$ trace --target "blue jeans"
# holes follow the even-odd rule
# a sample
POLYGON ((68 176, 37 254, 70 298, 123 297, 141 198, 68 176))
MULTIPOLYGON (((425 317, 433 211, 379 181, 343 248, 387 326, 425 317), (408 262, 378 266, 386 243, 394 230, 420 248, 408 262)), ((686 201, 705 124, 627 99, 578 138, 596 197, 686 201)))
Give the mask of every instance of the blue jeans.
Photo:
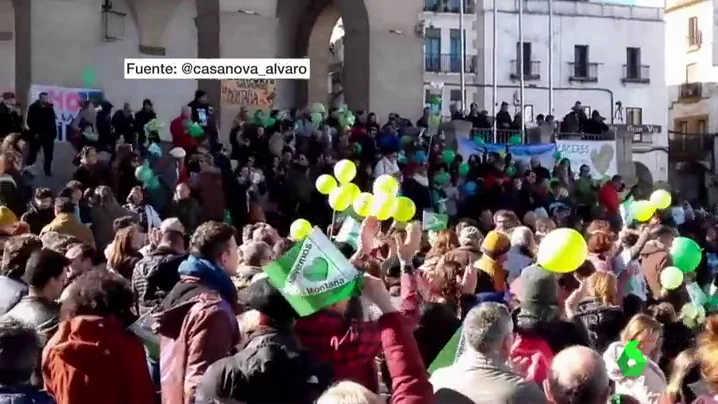
POLYGON ((160 366, 159 362, 154 360, 151 358, 147 358, 148 365, 151 376, 154 383, 157 388, 158 392, 161 388, 160 375, 160 366))

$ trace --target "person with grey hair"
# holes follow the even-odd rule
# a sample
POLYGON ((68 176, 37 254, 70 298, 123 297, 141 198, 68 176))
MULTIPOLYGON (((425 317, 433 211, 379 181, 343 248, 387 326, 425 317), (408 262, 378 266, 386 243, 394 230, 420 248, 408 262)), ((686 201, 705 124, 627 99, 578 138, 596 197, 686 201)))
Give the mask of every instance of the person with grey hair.
POLYGON ((458 234, 459 247, 456 248, 448 252, 445 257, 445 261, 454 261, 460 264, 462 268, 466 268, 471 265, 481 257, 481 244, 484 238, 478 228, 474 226, 467 225, 462 227, 458 234))
POLYGON ((32 386, 29 382, 39 362, 42 349, 41 341, 33 328, 13 318, 5 318, 0 321, 0 402, 47 404, 52 404, 56 403, 48 394, 36 387, 32 386))
POLYGON ((603 358, 598 353, 584 346, 574 346, 563 350, 556 355, 552 362, 549 375, 544 384, 544 389, 549 402, 553 404, 603 404, 607 402, 611 394, 610 381, 603 358))
POLYGON ((522 226, 514 229, 510 237, 511 245, 504 268, 508 271, 507 281, 509 284, 519 276, 524 268, 532 264, 534 260, 534 253, 536 246, 533 233, 529 227, 522 226))
POLYGON ((430 380, 434 388, 436 404, 472 403, 476 404, 527 403, 537 404, 546 403, 546 399, 538 385, 524 379, 508 367, 507 363, 513 339, 513 325, 510 313, 505 305, 493 302, 484 302, 470 310, 464 321, 462 335, 464 350, 453 365, 434 372, 430 380))

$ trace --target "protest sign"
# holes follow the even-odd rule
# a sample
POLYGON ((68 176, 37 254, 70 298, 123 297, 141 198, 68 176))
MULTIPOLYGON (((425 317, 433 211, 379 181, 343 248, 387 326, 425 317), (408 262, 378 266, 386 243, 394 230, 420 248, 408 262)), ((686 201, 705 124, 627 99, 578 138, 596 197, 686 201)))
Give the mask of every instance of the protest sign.
POLYGON ((601 179, 612 176, 617 174, 616 147, 616 142, 612 140, 604 141, 562 140, 556 140, 557 151, 563 158, 567 158, 571 163, 573 170, 577 172, 580 166, 585 164, 590 168, 593 178, 597 179, 601 179))
POLYGON ((94 89, 71 88, 43 85, 32 85, 30 89, 29 99, 33 102, 38 98, 40 93, 44 92, 48 94, 49 102, 53 104, 56 117, 56 123, 58 127, 58 135, 56 141, 68 141, 71 133, 70 125, 79 112, 81 103, 86 100, 91 100, 97 102, 104 100, 104 94, 102 90, 94 89))
POLYGON ((284 255, 264 268, 271 284, 277 288, 300 316, 308 316, 326 307, 359 294, 361 285, 359 273, 347 259, 334 245, 321 230, 315 227, 310 235, 296 245, 284 255))
POLYGON ((233 105, 245 107, 249 110, 262 109, 267 110, 273 108, 276 95, 276 84, 275 80, 223 80, 221 90, 221 101, 222 105, 233 105))

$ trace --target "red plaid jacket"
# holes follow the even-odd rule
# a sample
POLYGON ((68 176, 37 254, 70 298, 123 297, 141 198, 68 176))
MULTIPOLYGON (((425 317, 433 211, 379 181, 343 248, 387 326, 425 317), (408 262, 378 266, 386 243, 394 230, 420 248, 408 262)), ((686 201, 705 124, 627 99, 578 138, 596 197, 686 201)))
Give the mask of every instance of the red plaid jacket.
MULTIPOLYGON (((297 321, 295 329, 303 345, 312 352, 319 361, 332 366, 335 380, 350 380, 358 383, 378 394, 379 388, 375 358, 382 351, 381 330, 376 322, 356 322, 350 326, 342 315, 328 310, 323 311, 297 321)), ((420 303, 416 287, 416 275, 403 274, 402 279, 402 296, 401 311, 405 319, 405 325, 410 331, 416 325, 419 312, 420 303)))

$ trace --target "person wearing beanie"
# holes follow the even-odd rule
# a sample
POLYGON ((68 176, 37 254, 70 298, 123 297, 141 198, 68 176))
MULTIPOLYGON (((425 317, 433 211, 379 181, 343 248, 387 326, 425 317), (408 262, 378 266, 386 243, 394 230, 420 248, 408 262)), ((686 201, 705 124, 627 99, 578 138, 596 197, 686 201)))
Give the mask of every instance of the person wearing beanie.
POLYGON ((483 240, 483 236, 476 226, 464 226, 459 232, 458 238, 460 246, 448 252, 444 258, 448 261, 454 261, 460 264, 463 269, 480 259, 481 255, 481 244, 483 240))
POLYGON ((553 356, 564 348, 575 345, 588 345, 579 333, 576 327, 571 323, 560 321, 561 307, 558 300, 559 286, 557 276, 538 265, 533 265, 523 269, 518 279, 512 283, 512 293, 516 295, 520 306, 512 314, 515 326, 515 340, 512 346, 511 355, 512 362, 522 364, 519 370, 524 377, 540 384, 547 378, 553 356))
POLYGON ((509 237, 503 233, 495 231, 490 231, 483 240, 481 247, 482 257, 473 264, 478 270, 478 279, 476 293, 493 292, 505 292, 507 288, 506 281, 508 275, 503 265, 507 258, 511 245, 509 237))
POLYGON ((294 331, 294 320, 298 315, 277 289, 271 285, 267 278, 263 277, 254 281, 240 293, 239 297, 246 307, 257 314, 257 327, 248 334, 245 342, 240 346, 237 354, 217 361, 208 368, 196 393, 198 402, 223 402, 272 403, 300 404, 314 402, 329 385, 329 370, 317 362, 301 344, 294 331), (281 381, 281 388, 278 388, 277 381, 281 381))

